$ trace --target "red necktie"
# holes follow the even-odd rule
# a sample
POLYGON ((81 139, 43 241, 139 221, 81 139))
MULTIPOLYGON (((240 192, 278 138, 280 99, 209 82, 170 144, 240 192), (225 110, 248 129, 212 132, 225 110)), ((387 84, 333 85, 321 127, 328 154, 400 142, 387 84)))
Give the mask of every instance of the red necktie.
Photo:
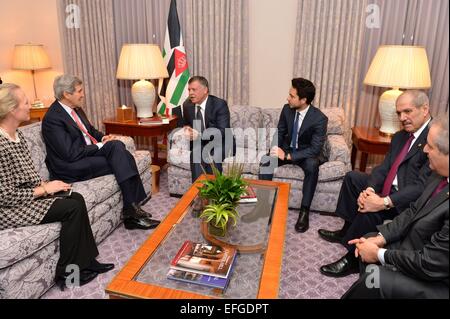
POLYGON ((441 192, 448 184, 447 178, 444 178, 438 185, 434 191, 431 196, 431 198, 435 196, 441 192))
POLYGON ((98 143, 98 142, 94 137, 90 135, 82 124, 80 119, 75 111, 73 109, 71 113, 77 125, 82 132, 88 136, 91 141, 94 145, 98 143))
POLYGON ((411 132, 410 135, 404 146, 401 150, 391 167, 383 185, 382 196, 388 196, 390 193, 391 188, 399 167, 402 162, 406 156, 408 152, 410 146, 414 138, 414 136, 411 132))

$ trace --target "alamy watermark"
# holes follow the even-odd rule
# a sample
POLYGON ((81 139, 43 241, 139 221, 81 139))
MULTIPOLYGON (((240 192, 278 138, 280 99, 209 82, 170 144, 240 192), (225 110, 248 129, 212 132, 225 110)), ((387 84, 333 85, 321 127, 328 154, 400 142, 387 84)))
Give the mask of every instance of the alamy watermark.
POLYGON ((371 264, 367 266, 365 270, 368 274, 366 277, 365 284, 367 288, 371 289, 376 288, 374 289, 379 289, 380 287, 380 270, 379 266, 374 264, 371 264))
POLYGON ((68 6, 67 4, 65 11, 68 15, 66 18, 66 27, 69 29, 79 29, 80 27, 80 21, 81 17, 80 12, 80 8, 78 5, 74 4, 69 4, 68 6))
POLYGON ((367 28, 372 29, 378 29, 381 27, 380 18, 380 7, 375 4, 371 4, 366 7, 366 13, 368 13, 365 23, 367 28))

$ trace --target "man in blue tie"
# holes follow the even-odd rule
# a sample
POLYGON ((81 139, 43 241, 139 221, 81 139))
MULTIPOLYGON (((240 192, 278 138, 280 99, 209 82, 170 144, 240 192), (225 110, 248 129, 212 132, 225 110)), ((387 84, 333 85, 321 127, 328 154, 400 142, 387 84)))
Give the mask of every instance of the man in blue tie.
POLYGON ((305 174, 302 192, 303 194, 300 211, 295 227, 296 232, 305 232, 309 227, 309 213, 310 207, 317 185, 319 170, 319 166, 322 162, 321 153, 326 137, 328 118, 317 108, 311 104, 315 96, 315 88, 312 82, 306 79, 300 78, 293 78, 292 85, 287 99, 288 103, 283 108, 281 112, 277 128, 277 132, 269 155, 263 157, 261 161, 259 178, 265 180, 272 180, 275 167, 291 164, 300 166, 305 174))
POLYGON ((359 267, 358 262, 354 255, 354 246, 347 244, 349 240, 360 237, 376 230, 376 226, 382 224, 384 220, 394 218, 419 197, 424 188, 424 182, 430 173, 427 157, 423 150, 428 132, 428 125, 430 121, 429 101, 427 96, 424 92, 416 90, 409 90, 401 94, 396 101, 396 107, 398 116, 403 128, 392 137, 390 148, 383 162, 372 170, 370 175, 364 173, 353 171, 346 174, 340 192, 336 211, 336 215, 344 219, 344 227, 339 230, 333 230, 319 229, 319 236, 327 241, 340 243, 347 248, 348 253, 335 262, 322 266, 320 270, 322 274, 334 277, 341 277, 358 272, 359 267))

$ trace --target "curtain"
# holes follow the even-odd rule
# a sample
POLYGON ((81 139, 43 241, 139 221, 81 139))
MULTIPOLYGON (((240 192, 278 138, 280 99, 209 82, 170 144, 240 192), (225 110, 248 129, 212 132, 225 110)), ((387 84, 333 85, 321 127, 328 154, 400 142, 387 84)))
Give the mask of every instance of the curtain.
POLYGON ((113 6, 111 0, 58 0, 59 21, 63 50, 64 73, 72 74, 81 78, 84 82, 85 94, 85 110, 89 119, 95 127, 102 128, 102 119, 114 117, 115 109, 118 105, 118 91, 115 79, 116 61, 114 35, 113 6))
POLYGON ((248 2, 244 0, 187 0, 183 2, 185 10, 185 26, 184 33, 186 48, 192 74, 205 76, 209 80, 211 93, 227 100, 229 105, 239 104, 244 105, 249 104, 249 25, 248 2))
POLYGON ((379 127, 378 99, 386 89, 364 85, 363 81, 372 60, 379 46, 384 44, 425 45, 429 60, 432 82, 432 87, 429 92, 432 115, 448 111, 449 81, 449 36, 448 32, 449 16, 449 4, 447 0, 370 0, 366 1, 328 0, 299 0, 296 36, 294 75, 309 78, 317 86, 318 94, 315 102, 322 108, 333 106, 344 107, 347 123, 351 125, 379 127), (379 7, 380 27, 370 27, 366 25, 366 19, 369 14, 366 10, 370 4, 379 7))
POLYGON ((429 92, 431 109, 432 114, 435 115, 448 112, 449 106, 449 33, 448 29, 449 25, 449 2, 446 0, 415 0, 410 3, 411 10, 415 10, 415 23, 411 30, 406 30, 407 35, 412 34, 413 38, 412 45, 420 45, 425 46, 429 60, 432 83, 432 86, 429 92))
MULTIPOLYGON (((227 100, 229 104, 248 104, 249 98, 249 78, 248 13, 248 2, 244 0, 217 0, 213 1, 195 0, 177 0, 178 13, 190 70, 192 75, 203 75, 209 80, 211 93, 227 100)), ((165 36, 170 0, 113 0, 116 41, 116 53, 118 59, 122 45, 126 43, 157 43, 162 49, 165 36)), ((132 103, 130 91, 131 81, 119 81, 120 101, 128 105, 132 103)))
POLYGON ((365 19, 365 11, 368 1, 338 0, 299 0, 294 57, 294 77, 302 77, 310 80, 316 85, 316 92, 315 105, 321 108, 327 108, 335 106, 344 108, 347 125, 353 124, 356 112, 355 107, 357 100, 360 84, 359 73, 362 63, 362 48, 365 19))
MULTIPOLYGON (((431 113, 435 115, 448 111, 449 85, 449 37, 448 33, 449 15, 449 5, 447 0, 400 0, 394 1, 380 0, 370 2, 380 7, 381 24, 379 28, 366 29, 364 37, 364 53, 362 67, 360 71, 361 84, 378 47, 384 44, 409 45, 418 45, 425 46, 429 60, 432 86, 427 92, 430 98, 431 113)), ((356 125, 379 127, 380 123, 378 109, 378 101, 380 96, 386 89, 362 85, 357 105, 355 106, 357 110, 356 125)))

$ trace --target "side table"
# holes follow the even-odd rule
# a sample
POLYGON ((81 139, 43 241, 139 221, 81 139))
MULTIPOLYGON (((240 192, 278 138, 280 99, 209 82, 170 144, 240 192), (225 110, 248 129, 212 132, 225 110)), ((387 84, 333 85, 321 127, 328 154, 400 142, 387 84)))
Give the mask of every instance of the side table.
POLYGON ((162 167, 167 163, 167 159, 158 157, 157 138, 159 136, 164 136, 172 130, 177 127, 177 117, 173 115, 169 117, 169 124, 159 124, 145 125, 139 124, 137 119, 130 121, 118 121, 115 119, 108 119, 103 121, 105 126, 105 130, 106 134, 114 134, 130 136, 139 136, 150 137, 153 148, 152 164, 162 167))
POLYGON ((379 135, 379 129, 371 127, 365 127, 357 126, 352 128, 352 141, 353 145, 352 149, 351 158, 352 169, 354 169, 356 159, 357 151, 361 151, 361 156, 359 168, 360 171, 365 172, 367 162, 368 154, 377 154, 382 155, 386 154, 389 148, 391 141, 391 137, 383 136, 379 135))
POLYGON ((42 108, 30 108, 30 120, 25 122, 22 122, 20 126, 23 126, 37 122, 43 121, 42 120, 49 108, 50 107, 44 107, 42 108))

